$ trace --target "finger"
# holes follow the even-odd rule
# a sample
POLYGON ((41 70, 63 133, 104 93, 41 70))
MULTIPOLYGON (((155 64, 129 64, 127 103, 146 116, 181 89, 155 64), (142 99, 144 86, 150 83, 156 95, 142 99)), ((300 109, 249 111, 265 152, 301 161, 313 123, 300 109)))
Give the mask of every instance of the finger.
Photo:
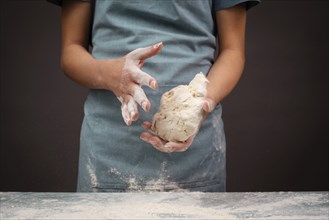
POLYGON ((146 130, 153 135, 157 135, 152 129, 152 123, 145 121, 142 123, 142 127, 146 130))
POLYGON ((118 98, 121 103, 121 111, 123 119, 126 124, 126 125, 130 126, 131 124, 131 120, 130 115, 128 110, 128 106, 126 100, 122 97, 118 97, 118 98))
POLYGON ((208 98, 206 98, 203 105, 203 110, 207 112, 212 112, 214 110, 215 106, 216 106, 214 101, 212 99, 208 98))
POLYGON ((136 121, 138 118, 139 117, 137 105, 133 98, 134 97, 128 96, 129 102, 128 100, 127 107, 128 111, 131 121, 136 121))
POLYGON ((169 147, 165 147, 166 142, 160 139, 159 137, 155 136, 152 135, 146 132, 143 132, 140 137, 141 139, 150 144, 155 148, 160 151, 166 153, 170 153, 174 150, 169 147))
POLYGON ((135 101, 142 107, 145 112, 149 111, 151 105, 145 94, 145 93, 141 87, 135 84, 136 85, 131 86, 131 89, 130 93, 135 101))
POLYGON ((162 145, 155 141, 151 140, 150 139, 150 143, 151 143, 153 147, 162 152, 167 153, 171 153, 175 152, 175 149, 170 147, 171 146, 168 146, 162 145))
POLYGON ((164 153, 170 153, 174 152, 172 149, 161 146, 160 147, 156 145, 158 144, 151 142, 152 146, 159 151, 163 152, 164 153))
POLYGON ((153 130, 151 129, 152 127, 152 123, 148 122, 149 121, 145 121, 142 123, 142 127, 146 130, 151 131, 153 130))
POLYGON ((142 86, 147 86, 154 90, 158 88, 158 85, 157 80, 137 67, 135 67, 132 72, 135 73, 132 76, 133 80, 137 83, 142 86))
POLYGON ((184 142, 170 142, 166 143, 164 147, 169 148, 170 148, 174 151, 172 152, 183 152, 187 150, 189 148, 193 141, 193 138, 190 138, 188 139, 184 142))
POLYGON ((154 45, 142 48, 140 48, 136 49, 127 55, 134 59, 144 60, 153 56, 159 53, 161 50, 163 46, 163 44, 164 43, 160 42, 154 45))
POLYGON ((151 134, 147 132, 143 132, 140 136, 141 139, 147 142, 149 141, 149 139, 153 136, 151 134))
POLYGON ((140 139, 141 139, 146 142, 152 145, 153 147, 162 152, 164 152, 163 148, 162 150, 160 146, 159 148, 158 145, 154 140, 152 142, 151 138, 154 136, 149 133, 145 132, 144 132, 140 135, 140 139))
MULTIPOLYGON (((149 143, 152 142, 152 145, 158 149, 158 148, 161 149, 162 152, 168 152, 166 153, 173 152, 183 152, 187 150, 192 143, 194 138, 194 136, 193 136, 189 138, 184 142, 166 142, 157 137, 150 134, 146 132, 144 132, 143 134, 142 132, 141 138, 147 139, 149 143), (159 141, 160 139, 160 143, 159 141)), ((151 131, 152 123, 145 121, 142 124, 143 128, 148 131, 152 133, 153 133, 152 129, 151 131)))
POLYGON ((140 60, 138 64, 136 65, 140 68, 142 68, 144 64, 144 60, 140 60))

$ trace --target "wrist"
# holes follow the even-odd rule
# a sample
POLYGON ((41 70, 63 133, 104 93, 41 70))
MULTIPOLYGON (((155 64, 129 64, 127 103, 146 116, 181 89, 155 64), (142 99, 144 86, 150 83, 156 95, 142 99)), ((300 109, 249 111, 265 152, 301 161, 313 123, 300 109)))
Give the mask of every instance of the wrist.
POLYGON ((94 64, 96 68, 95 79, 94 83, 97 88, 102 89, 110 90, 117 94, 119 90, 121 77, 122 68, 124 63, 124 58, 120 58, 118 59, 108 59, 96 60, 95 58, 94 64))

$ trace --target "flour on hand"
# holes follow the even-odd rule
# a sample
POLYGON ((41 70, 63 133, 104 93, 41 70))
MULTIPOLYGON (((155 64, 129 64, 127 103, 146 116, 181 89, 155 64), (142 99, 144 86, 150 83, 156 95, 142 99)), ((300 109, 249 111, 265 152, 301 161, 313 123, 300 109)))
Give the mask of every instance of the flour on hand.
POLYGON ((202 73, 198 73, 188 85, 180 85, 164 93, 161 98, 161 103, 159 109, 153 118, 152 129, 159 137, 166 141, 179 142, 185 141, 197 132, 201 119, 202 121, 203 105, 207 92, 206 88, 208 81, 202 73))

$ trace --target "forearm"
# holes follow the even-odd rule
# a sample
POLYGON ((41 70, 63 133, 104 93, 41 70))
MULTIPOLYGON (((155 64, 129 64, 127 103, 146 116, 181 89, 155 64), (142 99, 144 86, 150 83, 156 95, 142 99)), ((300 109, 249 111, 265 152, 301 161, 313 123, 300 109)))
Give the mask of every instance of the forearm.
POLYGON ((121 72, 119 65, 121 61, 120 59, 116 60, 98 60, 92 57, 92 56, 86 48, 88 48, 89 37, 92 18, 92 6, 88 3, 80 1, 64 0, 62 7, 62 44, 61 65, 62 69, 67 76, 80 85, 85 87, 99 89, 106 89, 115 90, 117 85, 113 82, 117 82, 114 77, 117 77, 121 72))
POLYGON ((212 99, 217 104, 223 100, 234 88, 238 82, 242 74, 244 66, 245 61, 245 57, 243 52, 239 50, 233 50, 227 49, 222 51, 210 70, 208 76, 209 83, 207 88, 208 94, 207 93, 208 98, 212 99))
POLYGON ((64 73, 71 79, 80 85, 84 87, 96 89, 107 89, 111 90, 116 86, 111 82, 115 82, 115 73, 119 71, 120 62, 123 62, 119 59, 107 60, 98 60, 93 57, 85 48, 80 45, 76 44, 73 44, 66 46, 62 49, 61 66, 64 73), (104 78, 104 68, 102 68, 106 61, 106 65, 111 66, 111 68, 107 69, 106 80, 104 78))

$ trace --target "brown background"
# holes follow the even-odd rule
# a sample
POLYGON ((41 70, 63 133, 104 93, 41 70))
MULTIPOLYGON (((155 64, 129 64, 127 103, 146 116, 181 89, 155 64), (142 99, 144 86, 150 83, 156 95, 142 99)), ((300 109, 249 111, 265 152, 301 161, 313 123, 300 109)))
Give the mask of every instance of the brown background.
MULTIPOLYGON (((264 0, 262 4, 249 11, 247 29, 247 62, 244 74, 237 88, 223 103, 224 111, 223 115, 227 138, 227 169, 228 173, 227 186, 228 191, 294 191, 329 190, 328 171, 328 25, 328 1, 276 1, 264 0)), ((0 115, 1 148, 0 191, 74 191, 76 183, 80 127, 83 115, 83 103, 88 90, 78 86, 64 76, 59 68, 60 46, 60 8, 41 0, 9 0, 0 2, 0 74, 1 78, 0 115)))

